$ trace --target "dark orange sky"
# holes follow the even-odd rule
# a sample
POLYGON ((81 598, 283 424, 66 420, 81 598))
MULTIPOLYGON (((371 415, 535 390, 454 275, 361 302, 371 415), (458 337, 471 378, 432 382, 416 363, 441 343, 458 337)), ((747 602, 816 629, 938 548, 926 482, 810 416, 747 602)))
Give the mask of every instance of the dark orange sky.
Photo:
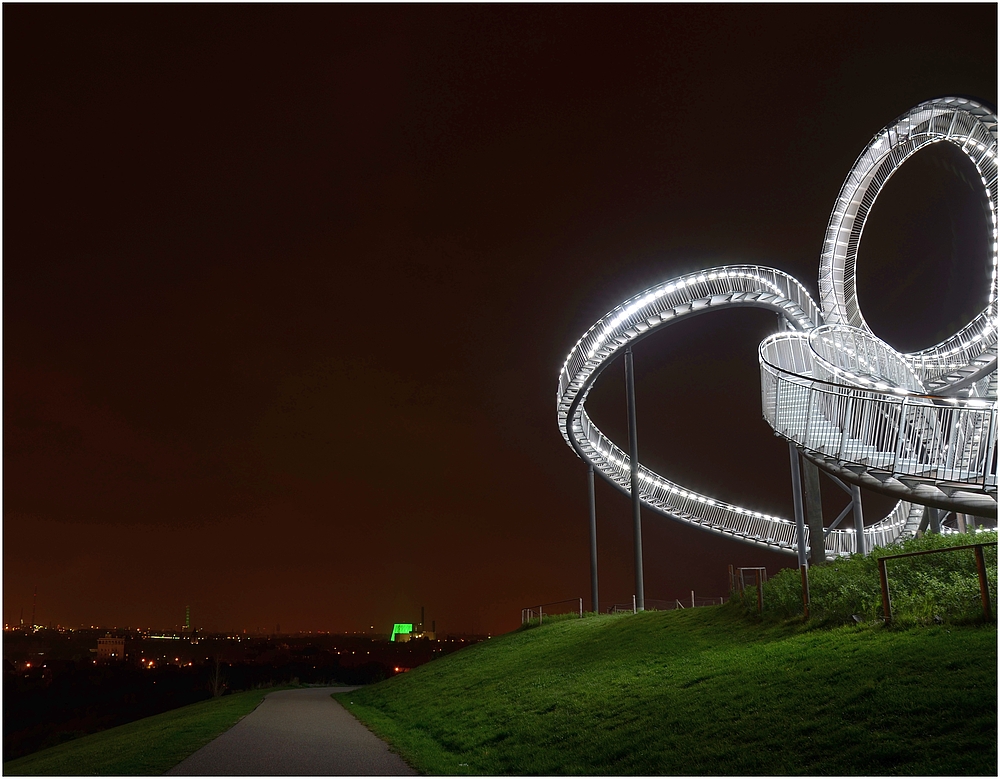
MULTIPOLYGON (((418 619, 421 604, 440 631, 505 631, 517 626, 521 606, 590 594, 585 468, 558 434, 555 412, 556 375, 567 351, 594 321, 628 296, 672 276, 716 264, 756 261, 786 270, 815 291, 821 239, 838 190, 856 157, 879 128, 923 99, 956 93, 996 104, 997 45, 995 5, 843 6, 67 6, 4 5, 4 50, 4 621, 28 620, 38 586, 37 622, 168 627, 180 624, 188 604, 195 624, 208 629, 358 630, 418 619)), ((650 465, 694 488, 770 513, 792 514, 786 447, 761 419, 756 348, 775 320, 758 310, 704 316, 636 347, 640 454, 650 465)), ((887 188, 866 231, 858 293, 875 332, 903 349, 928 345, 975 312, 986 292, 974 194, 953 171, 962 161, 940 150, 920 154, 887 188)), ((643 525, 647 600, 725 594, 728 564, 787 566, 794 561, 646 514, 643 525)), ((598 484, 601 602, 626 602, 632 595, 630 506, 626 498, 598 484)), ((623 444, 626 440, 621 368, 612 365, 587 404, 596 422, 623 444)), ((888 505, 877 498, 865 505, 869 521, 888 505)))

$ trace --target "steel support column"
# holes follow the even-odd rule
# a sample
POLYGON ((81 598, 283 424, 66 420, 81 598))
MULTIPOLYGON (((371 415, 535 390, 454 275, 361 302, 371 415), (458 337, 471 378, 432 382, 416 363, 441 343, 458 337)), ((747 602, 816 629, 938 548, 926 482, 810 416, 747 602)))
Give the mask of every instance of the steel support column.
POLYGON ((860 488, 853 484, 850 489, 855 525, 856 550, 858 554, 866 555, 867 552, 864 535, 864 522, 860 488))
POLYGON ((599 614, 598 585, 597 549, 596 510, 595 481, 593 464, 588 464, 589 523, 590 545, 591 596, 592 611, 599 614))
POLYGON ((792 442, 788 443, 789 450, 792 484, 794 511, 797 534, 797 552, 799 567, 807 565, 806 544, 806 534, 804 517, 802 488, 799 459, 799 452, 792 442))
POLYGON ((801 456, 806 517, 809 531, 810 547, 810 565, 824 562, 826 557, 825 548, 825 533, 822 508, 819 468, 807 458, 801 456))
POLYGON ((941 521, 945 511, 936 508, 928 507, 929 521, 929 532, 933 534, 940 534, 941 530, 941 521))
POLYGON ((639 489, 636 411, 632 347, 628 345, 625 351, 625 363, 630 465, 630 487, 633 513, 634 543, 635 593, 637 610, 644 610, 644 598, 641 529, 641 505, 639 489))

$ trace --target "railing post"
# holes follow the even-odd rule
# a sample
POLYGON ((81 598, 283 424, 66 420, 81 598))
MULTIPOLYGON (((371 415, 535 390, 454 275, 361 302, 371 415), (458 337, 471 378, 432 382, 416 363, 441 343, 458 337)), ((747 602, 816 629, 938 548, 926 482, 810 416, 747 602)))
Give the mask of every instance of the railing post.
POLYGON ((990 620, 992 615, 988 581, 983 550, 983 546, 977 544, 974 549, 978 574, 981 600, 985 619, 990 620))
POLYGON ((581 619, 583 615, 583 601, 582 597, 580 598, 579 599, 579 615, 581 619))
POLYGON ((899 473, 898 466, 898 462, 901 456, 905 438, 906 406, 906 399, 903 398, 900 405, 900 414, 899 423, 897 429, 897 438, 892 469, 893 474, 899 473))
POLYGON ((783 430, 784 428, 779 427, 780 422, 778 417, 780 406, 780 398, 781 388, 783 381, 776 373, 774 376, 775 385, 774 402, 774 407, 772 417, 774 421, 774 425, 775 430, 783 430))
POLYGON ((997 417, 997 410, 994 408, 990 410, 990 418, 987 451, 984 462, 983 481, 983 486, 991 486, 995 484, 996 478, 996 474, 991 472, 993 461, 994 450, 996 445, 997 433, 996 421, 997 417))
POLYGON ((891 623, 891 606, 889 594, 886 565, 886 560, 884 557, 877 560, 882 594, 882 601, 885 624, 891 623))
POLYGON ((952 408, 944 410, 951 415, 951 424, 946 427, 948 432, 946 441, 947 451, 945 462, 945 478, 954 478, 955 459, 959 441, 959 409, 952 408))
POLYGON ((846 445, 849 438, 849 431, 852 425, 853 419, 854 394, 848 394, 845 405, 844 418, 844 424, 841 437, 840 446, 838 453, 838 458, 842 460, 847 459, 845 456, 846 445))
POLYGON ((811 448, 809 442, 809 432, 812 414, 813 399, 815 389, 811 386, 808 392, 806 404, 806 418, 801 443, 805 446, 811 448))

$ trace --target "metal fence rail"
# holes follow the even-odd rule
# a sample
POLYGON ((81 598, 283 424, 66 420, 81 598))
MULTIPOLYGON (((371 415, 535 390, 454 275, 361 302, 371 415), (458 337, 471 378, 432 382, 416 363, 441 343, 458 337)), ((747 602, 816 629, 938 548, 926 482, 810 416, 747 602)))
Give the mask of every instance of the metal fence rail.
POLYGON ((967 325, 934 347, 904 357, 925 381, 957 368, 970 365, 986 352, 996 353, 997 335, 997 230, 998 216, 997 117, 991 109, 970 99, 959 97, 943 97, 923 102, 908 111, 877 133, 859 156, 842 186, 829 221, 823 243, 819 281, 823 318, 828 324, 844 324, 868 329, 858 302, 855 271, 861 237, 873 203, 892 174, 920 149, 935 143, 948 143, 958 148, 975 167, 982 182, 984 201, 992 221, 987 226, 992 268, 988 306, 967 325))
MULTIPOLYGON (((543 620, 545 607, 553 606, 572 603, 577 604, 578 608, 576 610, 579 617, 583 616, 583 598, 571 598, 558 601, 546 603, 531 607, 522 608, 521 613, 521 621, 522 625, 537 618, 540 625, 543 620)), ((566 613, 564 612, 554 612, 550 611, 548 615, 552 616, 557 613, 566 613)))
POLYGON ((984 399, 947 397, 918 394, 900 388, 880 390, 834 383, 821 377, 824 373, 806 339, 795 333, 778 333, 764 340, 760 348, 763 415, 777 432, 809 450, 869 469, 879 469, 895 475, 907 475, 964 484, 984 490, 997 484, 995 450, 997 411, 994 403, 984 399))
POLYGON ((986 542, 982 543, 928 550, 884 556, 877 558, 881 589, 884 619, 887 624, 892 620, 891 601, 888 583, 887 560, 972 549, 974 553, 976 563, 981 603, 985 619, 989 620, 992 615, 988 579, 983 549, 986 546, 997 546, 997 542, 986 542))

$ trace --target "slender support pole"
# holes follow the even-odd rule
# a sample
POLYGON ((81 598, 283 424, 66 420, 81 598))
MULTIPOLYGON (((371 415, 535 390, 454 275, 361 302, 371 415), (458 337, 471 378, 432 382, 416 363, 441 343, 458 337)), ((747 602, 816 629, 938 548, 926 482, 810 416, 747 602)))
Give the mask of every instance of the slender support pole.
POLYGON ((633 512, 635 573, 636 610, 644 610, 644 598, 641 531, 641 505, 639 489, 636 409, 632 350, 630 344, 625 350, 625 365, 631 476, 630 486, 633 512))
POLYGON ((797 533, 797 551, 799 567, 807 565, 806 548, 806 534, 804 518, 802 488, 798 451, 792 442, 788 442, 789 450, 792 484, 794 511, 797 533))
POLYGON ((856 549, 858 554, 866 555, 867 552, 864 535, 864 522, 860 488, 852 484, 851 489, 852 502, 855 525, 856 549))
POLYGON ((963 513, 956 513, 956 519, 958 527, 959 532, 965 534, 967 531, 966 515, 963 513))
POLYGON ((591 597, 592 611, 599 614, 598 583, 597 550, 596 507, 594 467, 588 463, 589 522, 590 546, 591 597))
POLYGON ((826 557, 825 550, 825 536, 819 470, 817 466, 807 458, 802 457, 801 462, 803 474, 803 483, 806 515, 809 532, 810 546, 810 565, 816 565, 824 562, 826 557))
POLYGON ((929 517, 929 532, 933 534, 940 534, 941 530, 941 522, 943 511, 932 507, 928 509, 929 517))
POLYGON ((810 616, 810 600, 808 576, 808 567, 804 565, 799 567, 800 569, 802 592, 803 610, 804 619, 808 620, 810 616))

